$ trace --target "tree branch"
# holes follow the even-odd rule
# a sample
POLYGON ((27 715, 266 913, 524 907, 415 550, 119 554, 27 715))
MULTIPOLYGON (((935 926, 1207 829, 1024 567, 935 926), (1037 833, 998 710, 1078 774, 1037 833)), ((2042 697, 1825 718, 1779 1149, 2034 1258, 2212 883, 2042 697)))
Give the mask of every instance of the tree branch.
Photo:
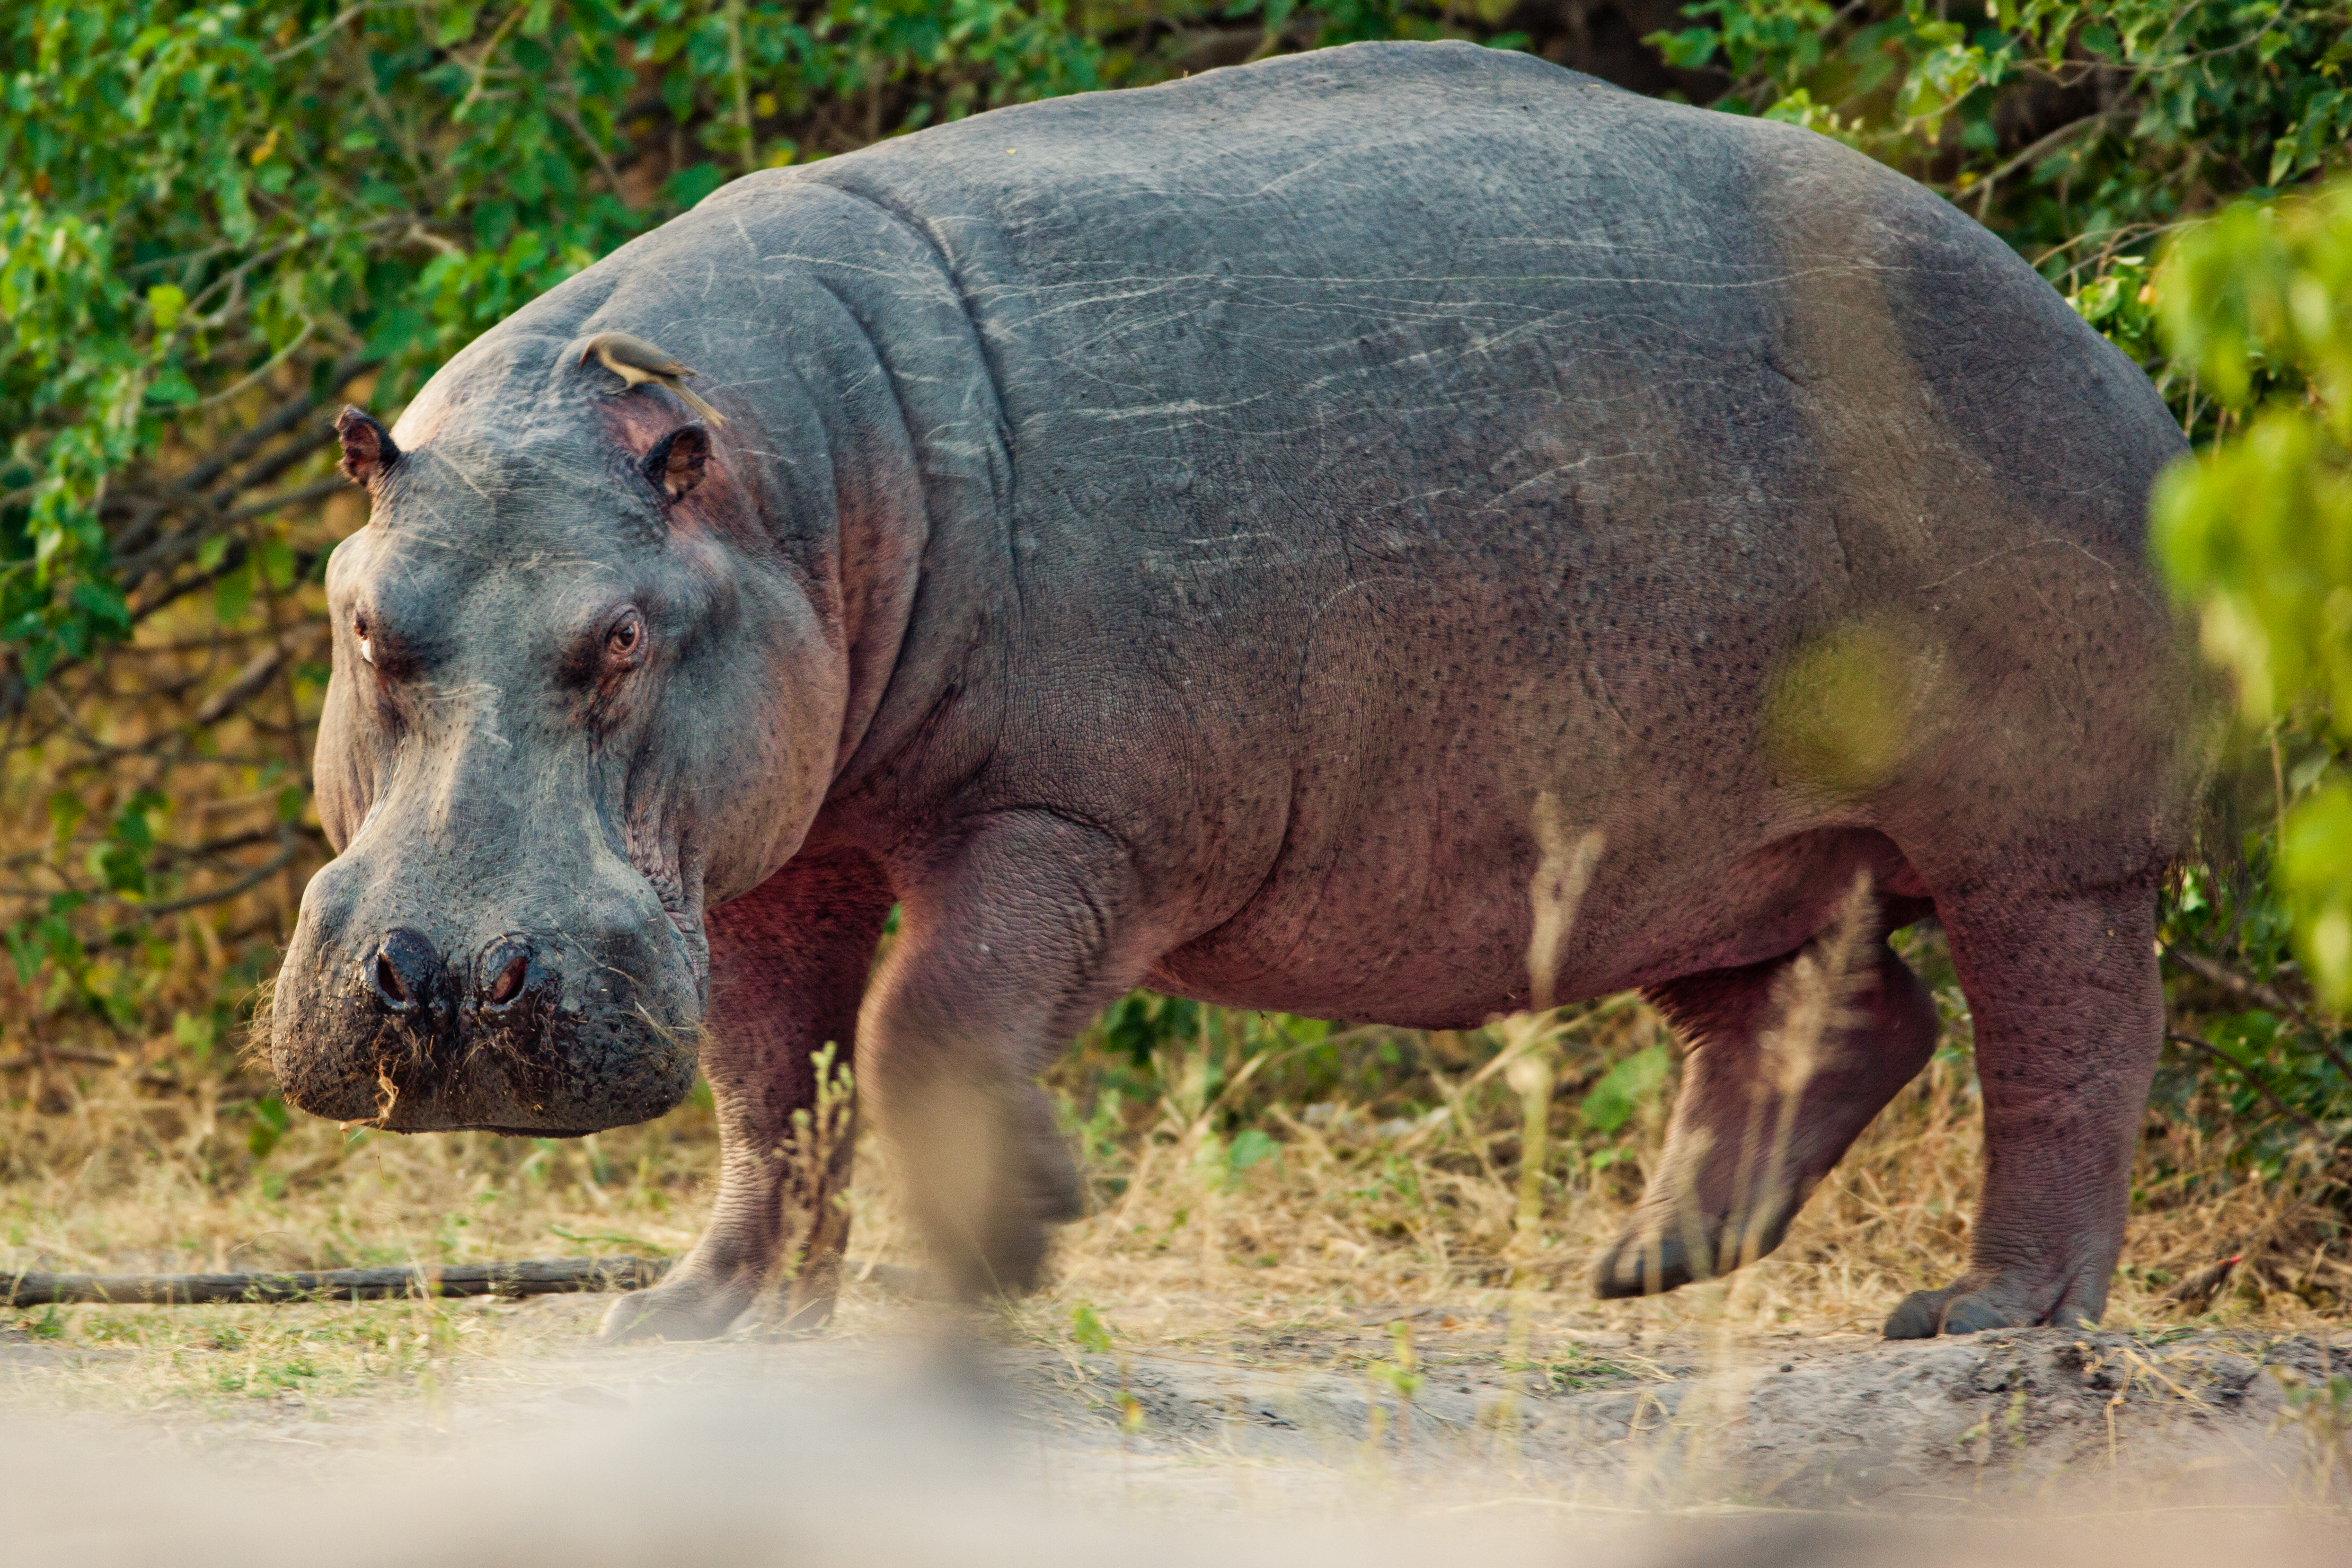
POLYGON ((117 1275, 27 1272, 0 1277, 0 1308, 68 1303, 150 1304, 249 1303, 482 1296, 517 1297, 585 1291, 629 1291, 651 1286, 666 1274, 675 1260, 620 1257, 268 1273, 117 1275))
POLYGON ((2168 1041, 2187 1046, 2228 1067, 2272 1104, 2280 1113, 2305 1128, 2322 1142, 2333 1144, 2334 1140, 2314 1121, 2295 1111, 2266 1082, 2250 1068, 2203 1040, 2179 1032, 2168 1031, 2165 1037, 2168 1041))
POLYGON ((2352 1085, 2352 1062, 2330 1042, 2330 1031, 2322 1029, 2295 1001, 2273 987, 2241 974, 2217 959, 2203 953, 2166 944, 2163 949, 2165 956, 2209 982, 2289 1018, 2300 1028, 2312 1036, 2318 1048, 2334 1063, 2348 1085, 2352 1085))

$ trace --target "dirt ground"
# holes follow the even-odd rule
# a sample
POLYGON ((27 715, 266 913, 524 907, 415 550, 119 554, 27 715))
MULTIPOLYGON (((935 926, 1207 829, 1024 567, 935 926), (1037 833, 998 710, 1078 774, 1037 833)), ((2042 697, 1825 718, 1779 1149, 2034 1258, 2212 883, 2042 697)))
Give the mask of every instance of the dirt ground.
MULTIPOLYGON (((2168 1520, 2285 1531, 2276 1562, 2343 1560, 2342 1415, 2319 1405, 2282 1416, 2290 1381, 2352 1375, 2352 1353, 2315 1335, 2204 1329, 2143 1335, 2026 1331, 1900 1345, 1853 1333, 1598 1331, 1496 1291, 1443 1304, 1346 1306, 1244 1296, 1086 1301, 1104 1333, 1089 1336, 1071 1302, 1051 1298, 983 1316, 953 1316, 865 1282, 852 1284, 835 1330, 812 1338, 606 1348, 591 1336, 609 1298, 152 1309, 72 1308, 0 1341, 0 1402, 9 1436, 40 1463, 0 1458, 0 1502, 19 1535, 86 1563, 147 1561, 160 1532, 179 1546, 220 1528, 256 1563, 242 1519, 382 1492, 413 1522, 422 1496, 435 1519, 484 1517, 483 1477, 509 1475, 496 1508, 587 1533, 595 1559, 644 1522, 590 1529, 577 1521, 625 1494, 677 1527, 683 1506, 768 1451, 750 1490, 806 1535, 825 1519, 848 1534, 806 1561, 905 1546, 911 1561, 962 1561, 963 1535, 930 1541, 945 1498, 976 1495, 1004 1514, 990 1541, 1060 1540, 1068 1529, 1169 1545, 1166 1530, 1286 1531, 1368 1562, 1433 1530, 1454 1545, 1473 1524, 1494 1561, 1572 1537, 1590 1555, 1663 1550, 1627 1521, 1874 1521, 1979 1528, 2018 1520, 2093 1521, 2164 1533, 2168 1520), (264 1392, 285 1347, 414 1340, 425 1354, 419 1376, 334 1392, 311 1376, 264 1392), (163 1517, 65 1506, 102 1469, 108 1491, 203 1498, 163 1517)), ((1858 1562, 1909 1557, 1934 1532, 1872 1546, 1858 1562)), ((709 1543, 705 1501, 699 1561, 768 1560, 709 1543)), ((779 1522, 764 1514, 736 1522, 755 1540, 779 1522)), ((358 1513, 330 1526, 347 1548, 358 1513)))
MULTIPOLYGON (((1662 1135, 1663 1088, 1616 1134, 1561 1145, 1533 1221, 1519 1207, 1515 1102, 1488 1054, 1432 1037, 1386 1062, 1387 1040, 1360 1040, 1369 1088, 1278 1079, 1288 1058, 1262 1052, 1210 1093, 1211 1047, 1156 1063, 1153 1096, 1127 1103, 1108 1071, 1061 1086, 1097 1207, 1059 1237, 1054 1285, 1016 1308, 952 1316, 906 1289, 924 1253, 869 1139, 851 1196, 856 1270, 834 1327, 815 1338, 606 1348, 593 1334, 610 1298, 15 1311, 0 1314, 0 1561, 201 1564, 894 1563, 1477 1563, 2053 1564, 2162 1568, 2256 1554, 2265 1568, 2352 1561, 2352 1365, 2327 1166, 2259 1181, 2172 1125, 2143 1141, 2132 1234, 2102 1333, 2024 1332, 1888 1345, 1874 1331, 1901 1292, 1961 1268, 1980 1169, 1971 1074, 1941 1057, 1848 1154, 1770 1259, 1651 1301, 1596 1301, 1584 1270, 1623 1224, 1662 1135), (2222 1290, 2184 1301, 2176 1286, 2241 1253, 2222 1290), (1426 1071, 1446 1119, 1394 1087, 1426 1071)), ((579 1142, 386 1137, 235 1115, 208 1101, 171 1118, 123 1072, 94 1075, 66 1112, 0 1114, 0 1270, 128 1271, 451 1264, 596 1251, 674 1255, 707 1220, 716 1132, 707 1105, 579 1142)), ((1594 1071, 1659 1050, 1660 1026, 1628 1006, 1559 1047, 1594 1071)))

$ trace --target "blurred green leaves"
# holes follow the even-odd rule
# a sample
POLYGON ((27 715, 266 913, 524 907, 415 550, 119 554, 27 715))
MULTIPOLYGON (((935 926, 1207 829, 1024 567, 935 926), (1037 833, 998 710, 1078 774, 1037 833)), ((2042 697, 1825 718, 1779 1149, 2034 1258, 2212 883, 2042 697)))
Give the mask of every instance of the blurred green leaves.
POLYGON ((1656 1092, 1665 1081, 1670 1063, 1664 1047, 1654 1045, 1616 1061, 1584 1096, 1580 1105, 1580 1117, 1590 1130, 1604 1135, 1614 1134, 1626 1125, 1645 1100, 1656 1092))
MULTIPOLYGON (((2312 196, 2237 205, 2179 235, 2157 279, 2160 325, 2173 358, 2220 406, 2226 434, 2207 452, 2168 472, 2154 502, 2153 549, 2177 589, 2198 611, 2205 652, 2234 674, 2241 713, 2252 727, 2302 726, 2340 748, 2352 740, 2352 187, 2339 186, 2312 196)), ((2287 800, 2277 866, 2278 888, 2293 917, 2297 948, 2315 990, 2335 1009, 2352 1004, 2352 788, 2325 758, 2287 800)))
POLYGON ((2284 394, 2286 405, 2315 417, 2339 443, 2352 434, 2352 190, 2337 187, 2304 200, 2236 204, 2184 234, 2167 257, 2159 297, 2161 319, 2169 349, 2222 405, 2240 412, 2273 392, 2284 394))

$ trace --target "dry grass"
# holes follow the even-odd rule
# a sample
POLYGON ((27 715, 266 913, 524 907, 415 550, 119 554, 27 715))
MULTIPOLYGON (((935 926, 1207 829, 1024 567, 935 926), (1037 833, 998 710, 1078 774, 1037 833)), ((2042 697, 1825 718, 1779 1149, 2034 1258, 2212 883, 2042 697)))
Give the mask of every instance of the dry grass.
MULTIPOLYGON (((1959 1270, 1980 1161, 1973 1078, 1958 1037, 1878 1120, 1812 1199, 1778 1254, 1727 1280, 1644 1302, 1599 1302, 1582 1282, 1586 1266, 1625 1221, 1661 1138, 1669 1082, 1609 1138, 1580 1124, 1578 1095, 1609 1066, 1666 1039, 1661 1019, 1629 998, 1565 1014, 1538 1227, 1517 1237, 1519 1101, 1496 1063, 1500 1037, 1362 1030, 1269 1050, 1265 1022, 1222 1014, 1139 1067, 1090 1038, 1053 1075, 1099 1198, 1097 1211, 1063 1234, 1056 1282, 1019 1321, 1040 1332, 1081 1301, 1099 1305, 1138 1341, 1193 1339, 1234 1326, 1386 1303, 1499 1304, 1516 1265, 1538 1289, 1523 1301, 1558 1328, 1872 1333, 1900 1294, 1959 1270)), ((211 1079, 171 1088, 121 1067, 96 1070, 0 1104, 0 1268, 160 1270, 309 1267, 681 1250, 695 1237, 716 1180, 716 1130, 703 1096, 657 1123, 571 1142, 340 1132, 211 1079)), ((394 1302, 324 1308, 72 1309, 15 1315, 17 1331, 95 1349, 141 1346, 137 1375, 95 1363, 78 1381, 86 1396, 151 1408, 269 1399, 327 1405, 368 1391, 433 1397, 484 1358, 576 1348, 576 1324, 541 1343, 520 1329, 532 1310, 478 1303, 394 1302)), ((2216 1259, 2243 1250, 2250 1263, 2206 1320, 2292 1331, 2335 1322, 2344 1270, 2326 1247, 2319 1174, 2267 1182, 2231 1175, 2229 1146, 2179 1131, 2144 1145, 2134 1226, 2108 1321, 2142 1331, 2185 1320, 2162 1289, 2216 1259)), ((879 1153, 861 1150, 851 1251, 859 1258, 919 1263, 920 1248, 893 1207, 879 1153)))
MULTIPOLYGON (((1137 1301, 1241 1294, 1346 1302, 1435 1302, 1496 1292, 1506 1283, 1516 1201, 1509 1164, 1491 1172, 1453 1120, 1430 1132, 1383 1136, 1362 1113, 1309 1126, 1295 1106, 1273 1105, 1265 1114, 1286 1135, 1280 1155, 1237 1174, 1202 1152, 1213 1134, 1169 1110, 1118 1173, 1124 1190, 1064 1239, 1063 1292, 1137 1301)), ((1551 1284, 1543 1305, 1596 1327, 1720 1325, 1874 1333, 1893 1302, 1912 1288, 1947 1281, 1961 1270, 1981 1166, 1974 1074, 1964 1052, 1948 1050, 1877 1120, 1815 1194, 1776 1254, 1720 1281, 1642 1302, 1600 1302, 1582 1283, 1585 1268, 1622 1227, 1663 1134, 1663 1095, 1648 1107, 1631 1140, 1633 1158, 1594 1169, 1591 1140, 1575 1136, 1572 1113, 1554 1110, 1563 1150, 1551 1167, 1534 1272, 1551 1284)), ((2162 1148, 2150 1140, 2137 1186, 2158 1197, 2137 1206, 2107 1321, 2137 1330, 2185 1321, 2164 1290, 2221 1257, 2247 1253, 2238 1282, 2210 1306, 2208 1319, 2291 1329, 2341 1320, 2333 1288, 2346 1274, 2315 1233, 2324 1176, 2270 1182, 2231 1175, 2225 1147, 2162 1148)), ((1621 1053, 1664 1031, 1646 1009, 1629 1009, 1606 1027, 1621 1053)), ((1507 1155, 1509 1107, 1497 1093, 1476 1126, 1507 1155)))

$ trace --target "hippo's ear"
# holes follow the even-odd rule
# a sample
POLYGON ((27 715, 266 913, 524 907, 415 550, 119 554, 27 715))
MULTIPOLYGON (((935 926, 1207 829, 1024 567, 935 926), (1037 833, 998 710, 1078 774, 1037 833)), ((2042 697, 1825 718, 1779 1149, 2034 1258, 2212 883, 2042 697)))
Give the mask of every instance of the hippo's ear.
POLYGON ((702 426, 689 424, 672 431, 655 445, 643 459, 642 469, 650 482, 671 502, 682 499, 702 480, 710 452, 709 435, 702 426))
POLYGON ((366 486, 397 462, 400 453, 388 431, 364 411, 355 406, 346 406, 338 417, 335 427, 341 440, 342 455, 339 467, 345 478, 366 486))

